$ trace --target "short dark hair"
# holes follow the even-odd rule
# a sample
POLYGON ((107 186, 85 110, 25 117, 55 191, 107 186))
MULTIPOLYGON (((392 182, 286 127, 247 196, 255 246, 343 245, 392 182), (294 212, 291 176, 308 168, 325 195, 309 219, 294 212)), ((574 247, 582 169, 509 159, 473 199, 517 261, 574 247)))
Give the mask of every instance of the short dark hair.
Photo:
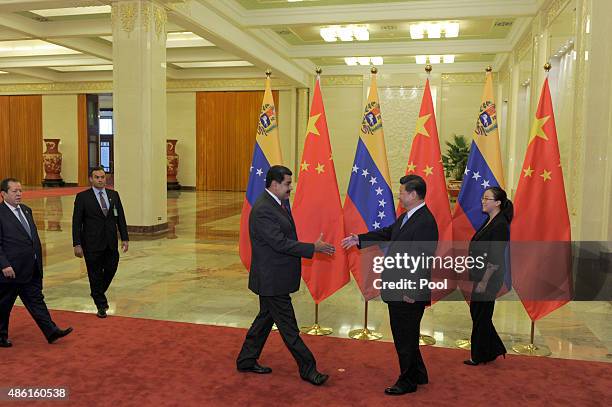
POLYGON ((96 166, 91 168, 90 167, 89 173, 89 177, 91 177, 93 176, 93 172, 97 171, 101 171, 105 172, 105 171, 104 167, 100 166, 96 166))
POLYGON ((0 191, 8 192, 9 184, 10 182, 19 183, 21 182, 19 180, 15 178, 10 177, 2 180, 0 184, 0 191))
POLYGON ((426 195, 426 184, 425 180, 421 177, 417 175, 411 174, 412 175, 407 175, 400 178, 400 184, 404 186, 407 192, 415 191, 420 199, 425 199, 426 195))
POLYGON ((266 175, 266 188, 270 188, 272 181, 275 181, 279 183, 282 183, 285 177, 285 175, 292 176, 292 173, 290 169, 281 165, 275 165, 271 166, 266 175))

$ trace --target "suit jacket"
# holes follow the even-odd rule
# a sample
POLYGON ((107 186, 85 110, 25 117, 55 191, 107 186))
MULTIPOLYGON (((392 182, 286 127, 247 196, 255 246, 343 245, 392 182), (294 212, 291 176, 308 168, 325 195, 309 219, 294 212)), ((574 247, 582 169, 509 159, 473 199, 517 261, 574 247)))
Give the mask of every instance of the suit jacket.
POLYGON ((118 245, 117 232, 118 230, 122 241, 129 241, 126 221, 124 212, 118 192, 108 189, 104 189, 109 202, 109 208, 107 216, 104 215, 94 189, 90 188, 77 194, 75 198, 72 225, 73 246, 80 245, 85 253, 89 252, 104 251, 107 247, 116 250, 118 245))
POLYGON ((249 217, 249 229, 252 253, 249 281, 249 289, 260 296, 272 296, 285 295, 299 290, 301 274, 301 257, 312 258, 314 254, 314 244, 298 242, 295 225, 291 215, 265 190, 254 204, 249 217))
POLYGON ((489 263, 499 267, 490 278, 487 286, 486 293, 494 295, 497 293, 503 283, 506 266, 506 251, 510 235, 510 226, 505 216, 501 213, 495 216, 487 226, 488 218, 479 229, 472 238, 469 249, 469 255, 475 258, 482 255, 485 258, 483 267, 474 267, 470 269, 470 280, 478 282, 481 281, 486 271, 486 264, 489 263))
MULTIPOLYGON (((426 205, 415 211, 402 228, 401 224, 407 212, 401 214, 392 225, 378 230, 359 235, 359 247, 364 247, 379 242, 389 242, 385 251, 385 256, 394 257, 398 254, 403 257, 405 253, 409 256, 414 257, 434 256, 437 247, 438 235, 437 222, 426 205)), ((404 295, 428 306, 431 302, 431 293, 429 288, 420 289, 418 284, 421 279, 431 280, 431 269, 422 264, 412 273, 404 269, 389 268, 384 270, 381 276, 383 282, 396 282, 406 279, 413 281, 417 284, 415 289, 395 290, 397 289, 381 290, 381 297, 385 302, 398 301, 404 301, 404 295)))
POLYGON ((20 205, 25 218, 29 224, 32 237, 30 237, 20 222, 9 207, 4 203, 0 203, 0 269, 8 267, 12 267, 15 273, 15 279, 7 279, 0 271, 0 283, 28 283, 32 278, 36 269, 40 273, 41 278, 43 273, 42 254, 42 249, 35 222, 33 218, 31 209, 25 205, 20 205))

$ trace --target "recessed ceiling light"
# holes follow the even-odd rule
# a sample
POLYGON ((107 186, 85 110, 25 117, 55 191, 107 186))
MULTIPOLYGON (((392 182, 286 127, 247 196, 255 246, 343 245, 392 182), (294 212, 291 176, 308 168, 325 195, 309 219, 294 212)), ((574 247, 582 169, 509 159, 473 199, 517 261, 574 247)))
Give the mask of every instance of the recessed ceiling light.
POLYGON ((384 62, 383 57, 379 57, 381 56, 377 57, 371 57, 370 60, 372 65, 376 65, 379 66, 384 64, 384 62))
POLYGON ((320 34, 324 41, 329 42, 333 42, 337 41, 336 33, 336 29, 333 27, 325 27, 320 29, 320 34))
POLYGON ((370 58, 368 57, 358 57, 357 60, 360 65, 369 65, 370 63, 370 58))
POLYGON ((418 55, 415 57, 417 65, 418 64, 426 64, 426 55, 418 55))
POLYGON ((356 57, 345 57, 344 60, 347 65, 352 66, 357 65, 358 63, 358 61, 356 57))
POLYGON ((459 23, 455 22, 451 23, 445 23, 444 25, 445 37, 447 38, 451 38, 458 37, 459 33, 459 23))
POLYGON ((440 62, 440 55, 430 55, 429 58, 430 63, 433 64, 439 64, 440 62))
POLYGON ((339 27, 336 32, 341 41, 347 42, 353 40, 353 31, 351 28, 347 27, 339 27))
POLYGON ((443 62, 446 63, 454 63, 455 57, 455 55, 444 55, 443 58, 443 62))
POLYGON ((369 32, 367 26, 330 26, 321 28, 319 32, 324 41, 329 42, 334 42, 339 39, 346 42, 353 41, 354 39, 360 41, 369 41, 369 32))
POLYGON ((424 38, 424 34, 425 26, 422 24, 411 24, 410 27, 410 33, 411 39, 422 39, 424 38))
POLYGON ((254 65, 247 61, 207 61, 205 62, 191 62, 173 63, 182 68, 204 68, 227 67, 248 67, 254 65))
POLYGON ((369 32, 367 28, 365 27, 356 27, 354 28, 353 29, 353 33, 355 37, 356 40, 361 41, 368 41, 369 39, 369 32))
POLYGON ((440 24, 434 24, 428 24, 427 26, 427 30, 428 38, 440 38, 441 36, 441 28, 440 24))

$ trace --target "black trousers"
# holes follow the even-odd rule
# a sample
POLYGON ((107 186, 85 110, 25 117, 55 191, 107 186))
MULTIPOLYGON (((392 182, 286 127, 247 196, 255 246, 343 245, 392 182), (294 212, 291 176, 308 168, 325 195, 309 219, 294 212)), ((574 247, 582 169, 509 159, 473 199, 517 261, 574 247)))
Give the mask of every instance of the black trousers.
POLYGON ((86 252, 84 254, 88 275, 90 285, 91 295, 98 309, 104 308, 108 308, 108 302, 105 294, 109 287, 115 275, 119 261, 119 251, 115 248, 107 247, 104 251, 86 252))
POLYGON ((425 305, 421 303, 393 302, 389 302, 388 305, 391 329, 399 361, 400 369, 400 374, 398 379, 396 385, 405 389, 415 389, 418 383, 427 383, 428 379, 428 373, 419 349, 420 323, 425 309, 425 305))
POLYGON ((290 295, 281 296, 259 296, 260 310, 248 331, 237 361, 237 368, 247 368, 252 367, 260 356, 273 324, 275 323, 285 344, 298 364, 300 376, 306 378, 311 376, 316 370, 316 360, 300 336, 290 295))
POLYGON ((17 297, 19 297, 24 305, 43 333, 46 338, 59 329, 52 320, 46 305, 42 291, 42 278, 37 270, 33 276, 32 280, 26 283, 0 283, 0 337, 4 338, 8 338, 8 333, 10 314, 17 297))
POLYGON ((473 295, 470 304, 470 312, 473 323, 471 338, 471 359, 475 362, 479 363, 492 361, 501 355, 506 353, 506 349, 493 324, 492 319, 495 305, 495 301, 480 301, 477 295, 473 295))

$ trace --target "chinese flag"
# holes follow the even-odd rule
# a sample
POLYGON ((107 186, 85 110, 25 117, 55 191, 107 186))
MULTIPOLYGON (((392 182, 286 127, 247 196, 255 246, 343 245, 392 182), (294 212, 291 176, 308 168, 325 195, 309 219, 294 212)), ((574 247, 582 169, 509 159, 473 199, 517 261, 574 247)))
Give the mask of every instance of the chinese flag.
MULTIPOLYGON (((433 103, 430 89, 429 80, 426 82, 419 115, 408 161, 406 175, 411 174, 419 175, 425 180, 427 188, 425 203, 435 217, 438 228, 439 236, 437 255, 442 256, 451 255, 450 251, 452 243, 452 224, 450 207, 443 166, 433 103)), ((432 303, 438 300, 455 290, 454 272, 450 270, 441 270, 433 269, 432 274, 432 281, 442 281, 446 277, 448 281, 448 290, 432 290, 432 303)), ((398 205, 398 215, 404 212, 404 208, 398 205)))
POLYGON ((315 242, 323 232, 323 240, 333 244, 337 249, 333 257, 316 252, 312 259, 302 259, 302 275, 316 304, 321 302, 349 282, 345 251, 341 249, 340 243, 344 235, 343 213, 334 166, 327 123, 320 87, 320 81, 317 75, 304 148, 299 170, 298 182, 292 211, 295 220, 299 241, 315 242))
POLYGON ((571 255, 571 232, 553 110, 547 78, 543 86, 530 137, 515 198, 515 217, 511 225, 512 255, 513 285, 532 321, 540 319, 569 301, 572 294, 571 255))

